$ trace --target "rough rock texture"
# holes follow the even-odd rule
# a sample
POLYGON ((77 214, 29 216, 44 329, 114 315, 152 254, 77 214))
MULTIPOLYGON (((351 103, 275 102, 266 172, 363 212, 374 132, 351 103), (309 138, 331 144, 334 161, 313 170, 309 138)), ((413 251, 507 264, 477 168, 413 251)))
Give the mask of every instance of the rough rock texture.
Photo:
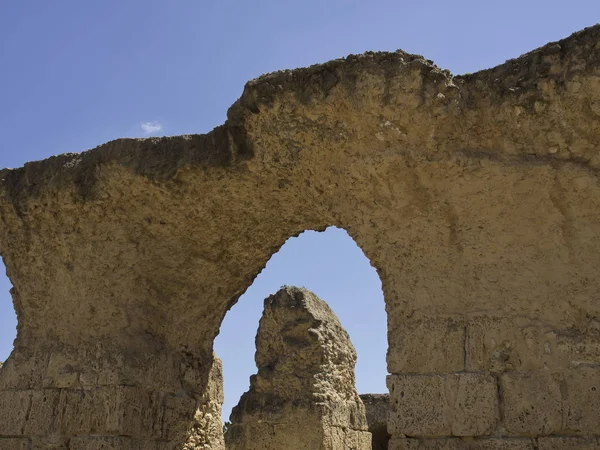
POLYGON ((325 302, 309 291, 294 287, 285 287, 266 299, 256 338, 256 364, 259 372, 251 377, 249 391, 244 394, 231 414, 231 424, 225 435, 227 450, 278 450, 282 449, 331 450, 371 450, 371 436, 368 432, 364 406, 356 391, 354 369, 356 362, 356 352, 348 335, 333 312, 325 302))
POLYGON ((388 448, 390 437, 387 430, 387 425, 389 405, 389 394, 361 394, 360 397, 366 409, 366 418, 369 432, 372 434, 372 450, 387 450, 388 448))
POLYGON ((209 376, 207 387, 199 403, 199 406, 195 414, 193 427, 190 430, 186 444, 183 446, 184 450, 225 450, 223 430, 223 424, 221 414, 222 406, 224 399, 222 361, 214 355, 214 361, 209 376))
POLYGON ((115 140, 86 153, 65 155, 0 172, 0 250, 14 289, 12 295, 19 322, 15 349, 0 372, 0 448, 50 439, 76 448, 182 446, 206 388, 212 363, 212 343, 224 316, 284 241, 302 231, 337 226, 348 231, 376 268, 382 282, 388 317, 390 412, 388 428, 396 441, 406 435, 417 438, 478 437, 598 438, 600 426, 600 276, 600 26, 595 26, 488 70, 457 78, 420 57, 403 53, 367 53, 308 68, 271 74, 248 83, 240 99, 229 110, 227 122, 208 134, 164 138, 115 140))
POLYGON ((511 438, 485 437, 483 438, 445 438, 441 439, 437 438, 425 439, 404 438, 394 439, 390 442, 389 450, 600 450, 600 441, 595 438, 571 437, 552 437, 528 438, 524 437, 516 438, 511 438))

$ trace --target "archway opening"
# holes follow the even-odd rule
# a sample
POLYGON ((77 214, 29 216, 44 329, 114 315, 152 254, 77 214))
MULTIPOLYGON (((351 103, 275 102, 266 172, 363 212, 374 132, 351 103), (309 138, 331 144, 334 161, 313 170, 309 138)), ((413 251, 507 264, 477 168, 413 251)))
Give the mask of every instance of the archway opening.
POLYGON ((10 292, 12 285, 6 274, 6 269, 3 262, 0 259, 0 347, 0 365, 6 360, 14 348, 14 343, 17 332, 17 318, 10 292))
POLYGON ((307 231, 294 238, 290 238, 272 258, 237 303, 227 314, 222 324, 214 346, 215 352, 223 364, 225 398, 222 417, 227 422, 232 409, 249 386, 249 377, 256 372, 255 356, 255 337, 265 298, 279 290, 284 285, 303 287, 313 292, 331 307, 348 333, 357 352, 356 381, 358 394, 375 393, 387 393, 386 380, 387 322, 381 282, 375 269, 353 239, 342 229, 331 227, 323 232, 307 231))

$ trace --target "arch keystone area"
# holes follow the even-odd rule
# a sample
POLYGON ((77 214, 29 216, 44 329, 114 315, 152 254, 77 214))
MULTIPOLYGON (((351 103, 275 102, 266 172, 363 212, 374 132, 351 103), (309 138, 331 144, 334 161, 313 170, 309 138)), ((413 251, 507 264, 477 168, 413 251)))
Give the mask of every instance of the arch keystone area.
POLYGON ((186 441, 205 393, 212 361, 212 343, 224 315, 286 239, 305 230, 321 230, 333 225, 346 229, 377 269, 382 282, 388 316, 390 411, 388 425, 393 449, 433 448, 427 439, 442 439, 449 448, 462 448, 467 437, 482 449, 508 445, 524 449, 540 436, 538 447, 559 448, 565 442, 594 441, 600 431, 600 368, 600 184, 600 26, 592 27, 489 70, 456 78, 421 57, 404 53, 367 53, 303 69, 273 73, 247 83, 241 98, 229 109, 227 122, 208 134, 151 139, 117 139, 85 153, 64 155, 0 171, 0 249, 11 281, 19 326, 14 350, 0 372, 0 448, 54 445, 69 448, 180 448, 186 441))

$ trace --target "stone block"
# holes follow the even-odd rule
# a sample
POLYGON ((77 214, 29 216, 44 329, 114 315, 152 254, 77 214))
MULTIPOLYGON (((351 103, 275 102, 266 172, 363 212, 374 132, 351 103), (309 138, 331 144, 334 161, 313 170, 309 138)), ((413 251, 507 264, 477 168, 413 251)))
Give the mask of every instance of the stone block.
POLYGON ((600 340, 591 332, 572 329, 556 329, 542 323, 520 318, 477 318, 470 321, 467 327, 467 347, 466 370, 500 372, 519 370, 532 370, 546 368, 552 370, 566 370, 586 364, 600 364, 600 340))
POLYGON ((54 432, 55 420, 60 397, 60 390, 55 389, 33 390, 31 396, 31 408, 25 425, 24 434, 30 436, 41 436, 50 434, 54 432))
POLYGON ((584 367, 579 368, 561 373, 562 380, 560 385, 561 389, 563 410, 563 434, 570 435, 587 434, 600 434, 600 368, 584 367))
POLYGON ((365 415, 365 410, 363 405, 356 397, 349 400, 337 400, 334 409, 328 403, 317 404, 311 409, 321 415, 324 424, 333 427, 357 429, 367 430, 368 426, 365 415))
POLYGON ((333 450, 334 449, 371 449, 371 435, 361 430, 354 430, 338 427, 332 427, 327 434, 324 435, 323 449, 333 450))
MULTIPOLYGON (((25 438, 4 438, 0 437, 0 449, 5 450, 30 450, 30 440, 25 438)), ((4 393, 1 395, 5 395, 4 393)))
POLYGON ((536 450, 534 439, 495 438, 490 438, 488 439, 479 439, 471 441, 467 443, 467 449, 472 450, 536 450))
POLYGON ((534 436, 551 434, 560 432, 562 427, 562 408, 560 379, 548 371, 514 372, 503 374, 500 379, 503 397, 504 415, 504 424, 507 431, 513 435, 534 436))
POLYGON ((544 341, 543 336, 539 336, 541 330, 520 327, 510 319, 482 318, 473 319, 468 325, 467 352, 466 370, 487 370, 493 372, 501 372, 526 368, 538 368, 540 365, 539 361, 544 353, 544 341))
POLYGON ((42 386, 48 362, 50 355, 43 349, 30 350, 32 349, 15 348, 8 359, 4 364, 0 374, 0 391, 7 390, 25 390, 42 386))
POLYGON ((387 377, 387 385, 390 392, 390 414, 388 422, 388 431, 392 434, 404 434, 412 436, 449 436, 451 432, 451 423, 452 409, 446 397, 445 386, 445 377, 438 375, 425 375, 421 376, 401 375, 392 375, 387 377))
POLYGON ((515 434, 531 436, 557 434, 577 436, 595 434, 600 430, 600 411, 597 406, 600 402, 600 369, 591 367, 580 367, 575 369, 553 372, 543 370, 507 373, 501 376, 501 383, 504 401, 505 426, 508 431, 515 434))
POLYGON ((31 446, 30 450, 69 450, 69 438, 58 436, 48 436, 44 437, 31 437, 31 446))
POLYGON ((401 321, 391 321, 388 336, 389 348, 387 358, 389 372, 394 374, 417 373, 449 373, 463 371, 465 359, 465 327, 463 323, 455 319, 449 318, 418 318, 401 321))
POLYGON ((418 439, 392 438, 389 443, 389 450, 464 450, 461 441, 458 439, 418 439))
POLYGON ((389 450, 537 450, 532 439, 494 438, 472 439, 449 438, 433 439, 412 439, 394 438, 390 443, 389 450))
POLYGON ((486 375, 465 373, 447 377, 446 389, 455 392, 452 409, 452 436, 478 436, 491 434, 495 428, 499 418, 498 393, 496 380, 492 377, 486 375))
MULTIPOLYGON (((162 399, 159 394, 132 387, 120 386, 112 387, 99 387, 95 389, 61 390, 59 395, 56 418, 56 430, 63 435, 81 434, 116 435, 143 438, 161 437, 161 426, 163 414, 162 399)), ((43 427, 43 409, 33 417, 39 425, 43 427)), ((51 408, 51 403, 42 403, 43 395, 37 401, 47 409, 51 408)), ((34 422, 31 426, 33 431, 34 422)))
POLYGON ((472 436, 487 435, 495 429, 499 415, 496 383, 493 377, 482 374, 461 373, 444 376, 440 375, 393 375, 388 377, 388 387, 390 391, 390 415, 387 430, 392 434, 403 434, 411 436, 436 437, 456 435, 472 436))
MULTIPOLYGON (((160 440, 156 441, 140 441, 140 450, 181 450, 181 443, 176 441, 169 441, 160 440)), ((184 449, 190 448, 184 446, 184 449)), ((214 450, 209 448, 206 450, 214 450)))
POLYGON ((298 448, 311 449, 332 448, 326 446, 340 443, 339 439, 335 439, 335 430, 330 428, 331 433, 325 434, 321 427, 321 423, 311 415, 309 411, 303 410, 296 410, 286 414, 285 418, 290 417, 295 420, 278 422, 253 420, 252 423, 241 425, 233 423, 225 435, 226 449, 241 448, 249 450, 272 450, 290 448, 293 443, 302 443, 298 448), (235 440, 236 448, 229 444, 230 440, 235 440))
POLYGON ((75 389, 80 386, 79 377, 81 371, 77 364, 73 363, 73 355, 69 354, 67 355, 57 352, 53 352, 50 356, 45 372, 44 387, 61 388, 71 388, 75 389))
POLYGON ((30 403, 31 391, 27 390, 16 390, 14 391, 4 391, 0 392, 2 400, 0 403, 0 436, 17 436, 22 435, 30 403))
POLYGON ((119 436, 113 437, 89 436, 91 437, 76 437, 71 439, 69 447, 69 450, 154 450, 154 446, 153 444, 148 447, 142 447, 140 442, 131 438, 119 436))
POLYGON ((538 445, 538 450, 600 450, 600 441, 595 438, 567 437, 541 437, 537 439, 538 445))
POLYGON ((117 390, 117 414, 115 427, 118 429, 118 434, 122 436, 128 436, 142 438, 161 437, 161 426, 163 414, 162 401, 162 396, 161 394, 131 387, 119 387, 117 390))
POLYGON ((69 390, 65 389, 61 390, 58 409, 57 422, 57 429, 61 435, 86 435, 91 434, 108 435, 119 432, 119 420, 118 397, 116 388, 109 388, 102 387, 94 389, 69 390))
POLYGON ((188 397, 171 395, 165 398, 165 404, 162 434, 163 438, 170 440, 179 439, 183 440, 189 430, 187 429, 191 426, 197 407, 197 402, 193 399, 188 397))

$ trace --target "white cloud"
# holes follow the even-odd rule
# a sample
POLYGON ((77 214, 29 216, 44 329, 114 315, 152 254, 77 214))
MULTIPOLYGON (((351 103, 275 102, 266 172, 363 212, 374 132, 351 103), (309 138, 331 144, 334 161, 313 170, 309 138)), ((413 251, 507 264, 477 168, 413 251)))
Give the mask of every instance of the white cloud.
POLYGON ((149 134, 155 133, 161 131, 162 127, 161 123, 155 122, 142 122, 141 125, 141 129, 142 129, 144 133, 149 134))

